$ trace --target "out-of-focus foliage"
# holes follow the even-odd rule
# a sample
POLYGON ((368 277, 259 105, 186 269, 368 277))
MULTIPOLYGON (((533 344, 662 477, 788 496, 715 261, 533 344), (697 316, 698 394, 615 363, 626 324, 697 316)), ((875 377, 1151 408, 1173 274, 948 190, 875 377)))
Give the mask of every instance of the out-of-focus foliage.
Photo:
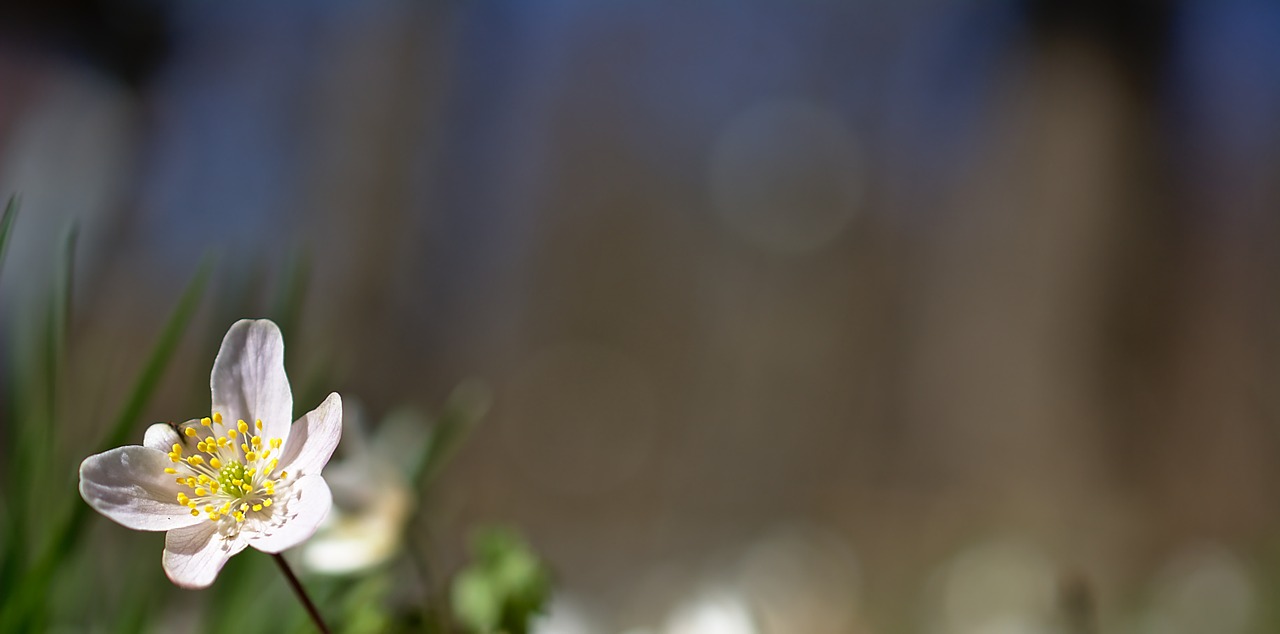
POLYGON ((519 534, 508 528, 487 527, 476 530, 471 541, 472 561, 454 579, 451 590, 451 603, 456 618, 468 631, 477 634, 526 634, 534 617, 541 613, 550 595, 551 584, 549 571, 519 534))
MULTIPOLYGON (((72 275, 76 234, 73 226, 67 233, 59 275, 39 329, 44 346, 20 349, 16 357, 7 360, 13 383, 7 389, 11 399, 7 437, 0 445, 0 462, 10 467, 3 494, 6 524, 3 559, 0 563, 0 586, 15 589, 0 607, 0 631, 24 631, 45 629, 59 598, 54 589, 57 574, 68 571, 84 540, 91 513, 77 496, 65 494, 75 489, 75 466, 83 456, 56 454, 59 443, 66 441, 56 431, 70 428, 58 401, 66 375, 65 368, 72 360, 67 351, 67 334, 72 316, 72 275)), ((75 445, 84 455, 123 443, 138 429, 138 417, 154 393, 201 300, 212 266, 206 259, 178 302, 102 439, 81 435, 74 439, 91 441, 75 445)), ((17 212, 13 198, 0 222, 0 248, 6 242, 17 212)))

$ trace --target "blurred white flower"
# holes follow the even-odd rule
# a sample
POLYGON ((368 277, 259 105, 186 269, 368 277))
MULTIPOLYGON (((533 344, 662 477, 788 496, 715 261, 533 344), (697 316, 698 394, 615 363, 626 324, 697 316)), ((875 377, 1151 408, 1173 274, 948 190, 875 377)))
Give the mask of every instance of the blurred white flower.
POLYGON ((313 538, 302 548, 300 562, 305 569, 319 573, 337 575, 356 573, 385 563, 400 549, 406 525, 414 512, 416 499, 412 483, 412 474, 424 453, 427 438, 426 423, 420 416, 406 411, 386 419, 375 433, 370 434, 364 426, 360 408, 349 407, 344 422, 347 437, 342 458, 334 461, 326 471, 326 478, 334 493, 334 510, 313 538))
POLYGON ((1019 539, 997 539, 976 544, 961 552, 935 574, 930 585, 930 604, 923 613, 933 621, 927 631, 939 634, 1046 634, 1053 632, 1056 609, 1056 568, 1053 561, 1033 543, 1019 539))
POLYGON ((233 325, 222 342, 211 374, 212 416, 177 425, 157 424, 147 430, 143 446, 124 446, 85 458, 80 468, 80 493, 94 509, 124 526, 135 530, 167 531, 162 562, 166 574, 177 586, 199 588, 210 585, 228 559, 248 546, 273 554, 300 544, 313 534, 331 507, 331 491, 320 474, 341 438, 342 403, 338 394, 332 393, 321 405, 291 425, 293 399, 284 367, 283 339, 277 326, 269 320, 241 320, 233 325))
POLYGON ((1216 634, 1239 634, 1258 631, 1259 594, 1248 567, 1221 544, 1209 543, 1191 546, 1174 556, 1159 572, 1150 589, 1151 595, 1140 625, 1134 630, 1143 634, 1183 634, 1212 631, 1216 634))
POLYGON ((747 605, 738 592, 727 588, 708 588, 691 600, 678 607, 669 618, 666 629, 667 634, 757 634, 758 630, 754 619, 747 605))
POLYGON ((531 630, 533 634, 589 634, 601 629, 593 626, 578 599, 571 595, 560 593, 551 604, 545 614, 534 619, 531 630))

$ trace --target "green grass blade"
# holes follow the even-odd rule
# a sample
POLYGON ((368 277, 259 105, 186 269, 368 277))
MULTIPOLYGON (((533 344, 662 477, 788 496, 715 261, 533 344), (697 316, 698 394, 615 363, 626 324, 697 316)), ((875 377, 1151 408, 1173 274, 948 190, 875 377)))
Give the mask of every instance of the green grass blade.
MULTIPOLYGON (((134 430, 137 420, 156 388, 199 304, 212 269, 212 260, 206 256, 192 281, 187 286, 154 346, 128 398, 117 415, 106 437, 99 447, 105 449, 125 444, 134 430)), ((90 507, 77 498, 61 524, 52 532, 52 536, 12 597, 8 598, 0 615, 0 632, 26 631, 47 592, 58 561, 72 551, 83 536, 90 514, 90 507)), ((65 469, 69 477, 75 477, 75 468, 65 469)), ((68 486, 66 490, 73 490, 75 486, 68 486)))
MULTIPOLYGON (((0 497, 4 501, 2 517, 5 521, 3 539, 0 539, 0 587, 9 587, 13 577, 22 564, 24 533, 24 517, 17 510, 25 508, 24 499, 8 488, 15 480, 3 477, 0 481, 0 497)), ((0 387, 0 395, 4 396, 5 408, 3 414, 9 432, 13 433, 21 414, 15 397, 18 393, 17 371, 9 373, 9 380, 6 385, 0 387)), ((20 206, 20 199, 16 194, 10 196, 0 219, 0 271, 2 271, 10 235, 20 206)), ((10 452, 15 445, 13 436, 7 434, 0 446, 0 453, 4 454, 4 462, 13 465, 18 456, 10 452)))
POLYGON ((433 430, 424 458, 418 466, 418 472, 413 476, 418 483, 419 491, 427 491, 456 451, 471 429, 485 414, 490 406, 491 394, 488 387, 478 382, 465 382, 454 389, 447 400, 433 430))
POLYGON ((4 213, 0 218, 0 272, 2 270, 10 234, 12 226, 20 206, 20 197, 16 194, 10 196, 6 205, 4 213))
POLYGON ((212 257, 205 257, 195 276, 185 289, 154 347, 128 399, 117 416, 105 441, 99 446, 103 449, 112 448, 126 443, 134 432, 138 419, 154 392, 163 374, 191 320, 204 294, 212 269, 212 257))
POLYGON ((291 257, 283 274, 272 305, 270 315, 280 328, 287 342, 292 338, 299 323, 302 307, 306 297, 311 273, 311 260, 309 252, 305 249, 297 249, 291 257))
MULTIPOLYGON (((3 394, 4 416, 7 423, 4 427, 5 434, 0 446, 10 470, 8 477, 0 478, 0 483, 6 487, 0 493, 4 501, 4 511, 0 515, 0 520, 4 525, 3 537, 0 541, 0 587, 12 587, 16 576, 25 563, 25 558, 28 554, 25 531, 27 518, 19 509, 27 509, 25 490, 18 486, 17 469, 23 453, 11 450, 16 447, 21 435, 18 428, 26 418, 26 401, 20 398, 24 388, 21 373, 14 369, 4 374, 3 394)), ((17 368, 16 353, 10 352, 13 358, 6 358, 4 362, 12 368, 17 368)))
MULTIPOLYGON (((67 345, 71 312, 78 225, 73 222, 65 232, 60 266, 47 307, 43 327, 43 346, 41 363, 43 371, 43 383, 38 391, 43 395, 43 409, 38 412, 29 412, 24 424, 19 426, 19 446, 25 449, 14 457, 14 465, 22 465, 16 474, 32 474, 53 463, 55 433, 59 420, 58 410, 67 355, 67 345)), ((41 500, 49 499, 60 482, 54 478, 30 478, 28 499, 41 500)), ((28 507, 29 513, 36 510, 28 507)))
POLYGON ((68 228, 63 241, 62 266, 56 290, 57 296, 58 321, 59 354, 65 354, 65 346, 68 338, 74 312, 73 306, 76 256, 79 232, 79 222, 73 222, 68 228))

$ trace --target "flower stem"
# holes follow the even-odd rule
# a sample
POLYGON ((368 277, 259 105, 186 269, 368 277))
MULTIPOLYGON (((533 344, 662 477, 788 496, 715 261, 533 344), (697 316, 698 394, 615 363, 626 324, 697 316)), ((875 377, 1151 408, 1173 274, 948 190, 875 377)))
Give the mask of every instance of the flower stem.
POLYGON ((306 609, 311 619, 322 634, 331 634, 329 630, 311 599, 292 570, 281 554, 277 553, 272 555, 284 575, 306 609))

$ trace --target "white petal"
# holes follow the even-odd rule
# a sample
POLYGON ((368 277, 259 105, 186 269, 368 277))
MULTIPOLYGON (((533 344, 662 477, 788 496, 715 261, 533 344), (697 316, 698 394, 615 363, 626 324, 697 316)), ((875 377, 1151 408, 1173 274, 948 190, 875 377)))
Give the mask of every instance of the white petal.
POLYGON ((174 444, 182 444, 186 446, 191 446, 196 442, 183 435, 186 427, 193 427, 200 430, 199 419, 193 419, 177 425, 166 423, 156 423, 148 427, 145 433, 143 445, 168 454, 174 444))
POLYGON ((273 519, 270 526, 265 526, 261 531, 247 536, 249 542, 255 549, 269 553, 279 553, 303 542, 312 536, 328 514, 332 505, 331 493, 323 478, 317 475, 312 475, 300 479, 291 486, 283 509, 277 513, 283 512, 283 515, 273 519))
POLYGON ((146 430, 144 437, 143 446, 166 453, 170 451, 173 445, 181 443, 182 438, 179 434, 173 427, 166 423, 155 423, 146 430))
POLYGON ((181 587, 194 589, 207 587, 215 580, 218 573, 229 558, 246 548, 246 543, 242 539, 225 537, 218 532, 218 523, 205 520, 196 525, 170 531, 166 536, 162 561, 164 570, 171 581, 181 587))
POLYGON ((240 320, 232 326, 224 338, 214 364, 211 376, 212 410, 221 414, 230 426, 242 419, 252 425, 257 418, 264 422, 264 438, 287 438, 292 417, 292 397, 284 365, 284 343, 278 327, 270 320, 240 320))
POLYGON ((96 510, 125 527, 137 530, 169 530, 194 524, 199 518, 191 516, 187 508, 177 503, 176 498, 179 489, 174 476, 163 471, 172 464, 167 455, 151 448, 139 446, 125 446, 88 457, 81 463, 79 489, 83 498, 96 510))
POLYGON ((295 422, 288 438, 285 442, 277 471, 285 471, 292 475, 303 476, 319 474, 329 460, 338 444, 342 434, 342 401, 338 393, 331 393, 319 406, 295 422))

